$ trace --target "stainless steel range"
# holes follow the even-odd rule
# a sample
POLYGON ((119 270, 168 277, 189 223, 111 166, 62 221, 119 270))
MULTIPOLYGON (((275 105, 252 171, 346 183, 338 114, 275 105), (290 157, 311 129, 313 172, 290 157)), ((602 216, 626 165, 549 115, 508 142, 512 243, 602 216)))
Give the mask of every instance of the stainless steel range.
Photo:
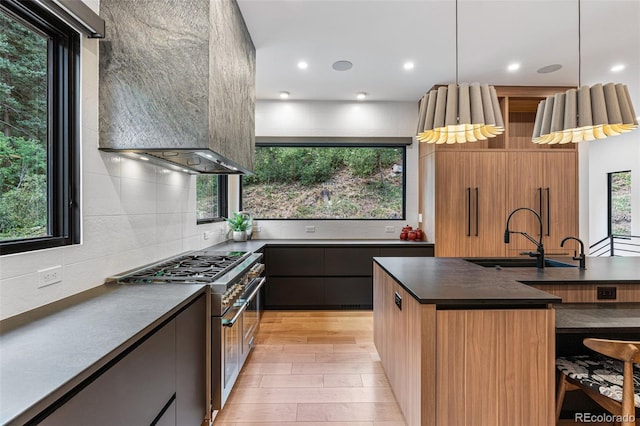
POLYGON ((199 283, 208 285, 211 304, 211 396, 213 409, 217 410, 222 408, 254 343, 255 337, 258 331, 262 309, 262 303, 260 289, 265 284, 264 265, 260 262, 263 254, 237 251, 201 250, 191 252, 118 275, 109 278, 106 282, 115 282, 124 284, 185 283, 199 283))

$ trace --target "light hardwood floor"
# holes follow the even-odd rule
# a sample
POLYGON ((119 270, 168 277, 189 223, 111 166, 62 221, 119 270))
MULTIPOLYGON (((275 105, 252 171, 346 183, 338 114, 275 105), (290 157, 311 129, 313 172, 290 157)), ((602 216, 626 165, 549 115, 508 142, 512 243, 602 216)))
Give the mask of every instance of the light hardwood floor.
POLYGON ((373 340, 373 319, 371 311, 266 311, 262 320, 257 346, 247 361, 224 409, 219 412, 214 422, 214 426, 249 425, 268 425, 299 424, 304 425, 405 426, 405 421, 384 374, 373 340))

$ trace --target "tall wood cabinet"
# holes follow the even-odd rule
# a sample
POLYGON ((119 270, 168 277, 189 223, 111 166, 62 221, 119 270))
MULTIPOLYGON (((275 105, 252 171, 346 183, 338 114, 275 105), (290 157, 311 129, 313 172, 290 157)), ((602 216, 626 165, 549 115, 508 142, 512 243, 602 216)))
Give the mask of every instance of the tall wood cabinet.
POLYGON ((495 213, 505 209, 506 164, 504 152, 438 152, 435 159, 435 180, 439 183, 435 207, 435 215, 439 219, 436 230, 437 235, 446 235, 447 239, 439 239, 435 249, 438 256, 473 256, 479 253, 489 256, 501 256, 504 251, 501 235, 503 227, 495 217, 495 213))
MULTIPOLYGON (((519 207, 528 207, 539 213, 542 219, 543 241, 547 253, 572 253, 566 250, 574 248, 573 242, 563 248, 559 245, 565 236, 577 236, 577 158, 574 152, 532 152, 525 156, 520 153, 508 153, 508 188, 507 207, 509 212, 519 207)), ((510 230, 523 231, 538 239, 540 225, 534 215, 523 212, 517 212, 510 223, 510 230)), ((509 249, 510 253, 531 248, 532 244, 520 235, 514 234, 509 249)))
MULTIPOLYGON (((496 86, 505 125, 505 132, 497 137, 474 143, 444 145, 420 144, 419 178, 420 210, 424 219, 423 228, 429 239, 435 242, 435 255, 441 257, 516 256, 525 251, 535 251, 535 246, 521 235, 514 234, 509 245, 503 242, 506 220, 510 212, 519 207, 528 207, 539 213, 543 220, 543 241, 547 254, 571 254, 576 247, 573 240, 562 249, 559 244, 565 236, 578 236, 578 185, 577 148, 576 144, 554 145, 535 145, 531 141, 537 105, 544 97, 568 89, 563 87, 504 87, 496 86)), ((515 213, 509 229, 525 232, 537 240, 539 236, 539 225, 534 216, 525 212, 515 213)))

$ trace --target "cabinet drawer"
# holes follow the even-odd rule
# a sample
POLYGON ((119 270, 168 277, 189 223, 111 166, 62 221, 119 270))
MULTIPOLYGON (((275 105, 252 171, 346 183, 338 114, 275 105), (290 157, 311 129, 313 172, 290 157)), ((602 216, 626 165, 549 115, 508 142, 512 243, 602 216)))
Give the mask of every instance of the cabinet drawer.
POLYGON ((175 385, 176 351, 176 323, 173 321, 156 332, 131 352, 43 420, 42 425, 137 425, 150 424, 162 410, 174 393, 175 385))
POLYGON ((319 306, 324 305, 325 301, 324 292, 324 278, 314 278, 308 277, 300 278, 278 277, 270 277, 266 286, 266 296, 265 305, 271 307, 287 306, 288 307, 319 306))
POLYGON ((337 307, 346 307, 345 304, 355 308, 372 308, 373 302, 373 298, 372 277, 329 277, 325 279, 325 304, 337 307))
POLYGON ((415 247, 381 247, 379 256, 384 257, 434 257, 434 251, 433 246, 417 246, 415 247))
POLYGON ((270 276, 322 276, 324 273, 324 248, 316 247, 272 247, 268 249, 269 268, 268 272, 270 276))
POLYGON ((330 276, 372 276, 372 259, 379 255, 379 249, 368 247, 329 247, 325 249, 325 275, 330 276))

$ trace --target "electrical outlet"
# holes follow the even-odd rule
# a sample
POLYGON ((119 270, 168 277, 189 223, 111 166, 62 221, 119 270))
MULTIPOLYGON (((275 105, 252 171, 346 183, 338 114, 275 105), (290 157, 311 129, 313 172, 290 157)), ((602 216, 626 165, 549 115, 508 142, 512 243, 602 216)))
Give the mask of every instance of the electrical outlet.
POLYGON ((615 300, 617 297, 617 288, 615 287, 597 287, 597 299, 600 300, 615 300))
POLYGON ((38 288, 40 288, 54 284, 62 281, 62 270, 60 265, 57 266, 38 271, 39 275, 39 283, 38 288))
POLYGON ((259 225, 254 227, 254 232, 258 233, 261 232, 261 226, 259 225))
POLYGON ((385 232, 388 233, 393 233, 395 228, 394 226, 386 226, 385 228, 385 232))
POLYGON ((314 233, 315 231, 315 226, 306 226, 305 228, 305 232, 310 233, 314 233))
POLYGON ((205 231, 203 235, 204 240, 208 240, 210 236, 210 232, 209 231, 205 231))

